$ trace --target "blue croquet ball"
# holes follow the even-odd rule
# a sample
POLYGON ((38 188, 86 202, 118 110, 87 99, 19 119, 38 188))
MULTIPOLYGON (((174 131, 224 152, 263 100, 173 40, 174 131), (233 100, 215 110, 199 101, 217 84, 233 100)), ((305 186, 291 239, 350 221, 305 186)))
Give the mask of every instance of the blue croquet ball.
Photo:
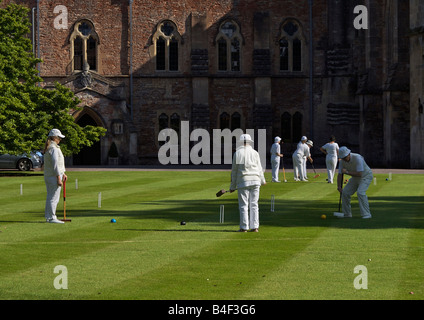
POLYGON ((387 179, 386 177, 386 181, 389 181, 388 177, 387 179))
POLYGON ((112 218, 114 219, 111 219, 111 223, 116 223, 116 219, 112 218))

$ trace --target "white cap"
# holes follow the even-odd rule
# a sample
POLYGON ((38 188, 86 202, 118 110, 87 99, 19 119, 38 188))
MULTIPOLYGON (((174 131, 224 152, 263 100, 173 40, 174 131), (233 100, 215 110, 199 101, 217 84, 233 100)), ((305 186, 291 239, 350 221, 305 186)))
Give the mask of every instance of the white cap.
POLYGON ((306 141, 307 139, 307 137, 306 136, 302 136, 301 141, 306 141))
POLYGON ((250 135, 248 134, 242 134, 240 137, 240 142, 246 142, 253 143, 253 140, 252 140, 250 135))
POLYGON ((62 138, 65 138, 65 136, 61 134, 63 133, 59 132, 61 131, 57 129, 53 129, 49 132, 48 136, 51 137, 49 136, 54 136, 62 138))
POLYGON ((308 145, 313 146, 313 141, 311 140, 309 140, 305 143, 308 145))
POLYGON ((281 139, 279 136, 277 136, 274 138, 274 142, 278 142, 282 140, 281 139))
POLYGON ((343 159, 344 158, 350 154, 351 152, 351 150, 344 146, 339 149, 339 158, 343 159))

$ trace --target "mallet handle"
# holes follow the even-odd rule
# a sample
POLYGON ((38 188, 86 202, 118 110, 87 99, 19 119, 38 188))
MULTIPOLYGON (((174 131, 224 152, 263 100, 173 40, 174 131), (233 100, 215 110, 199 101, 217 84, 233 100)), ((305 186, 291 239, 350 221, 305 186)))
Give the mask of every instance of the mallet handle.
POLYGON ((63 192, 64 208, 64 218, 66 221, 66 181, 67 180, 63 181, 63 192))

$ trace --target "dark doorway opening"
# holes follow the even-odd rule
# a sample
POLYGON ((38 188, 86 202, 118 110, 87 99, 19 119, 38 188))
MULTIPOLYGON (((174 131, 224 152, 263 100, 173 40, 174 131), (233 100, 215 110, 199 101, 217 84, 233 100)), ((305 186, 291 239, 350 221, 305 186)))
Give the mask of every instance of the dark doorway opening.
MULTIPOLYGON (((93 145, 89 147, 83 147, 78 154, 73 155, 73 165, 101 165, 101 154, 100 141, 93 143, 93 145)), ((93 118, 87 114, 84 114, 77 122, 78 126, 84 127, 88 125, 97 126, 97 124, 93 118)))

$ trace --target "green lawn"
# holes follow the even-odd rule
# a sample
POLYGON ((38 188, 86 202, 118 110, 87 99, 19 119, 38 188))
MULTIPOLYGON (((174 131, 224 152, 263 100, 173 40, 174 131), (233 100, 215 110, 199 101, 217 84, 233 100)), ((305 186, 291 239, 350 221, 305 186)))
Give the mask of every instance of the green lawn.
MULTIPOLYGON (((45 186, 42 174, 36 173, 25 176, 0 176, 0 299, 139 299, 148 300, 225 299, 258 300, 310 299, 424 299, 424 175, 401 174, 393 175, 393 181, 385 181, 386 175, 377 175, 377 185, 371 185, 368 191, 373 219, 360 219, 356 195, 352 199, 354 218, 337 220, 331 214, 339 209, 336 186, 325 183, 325 174, 308 182, 293 182, 293 174, 287 173, 288 183, 269 183, 261 188, 259 233, 237 233, 239 218, 236 192, 216 198, 215 193, 220 189, 229 187, 229 172, 185 171, 139 171, 135 172, 68 172, 66 215, 73 221, 62 225, 44 223, 45 186), (367 270, 368 289, 355 289, 354 280, 365 273, 354 273, 355 266, 364 266, 367 270), (57 265, 66 266, 68 289, 55 289, 55 278, 65 274, 53 272, 57 265), (225 204, 225 224, 219 224, 219 206, 225 204), (270 196, 275 194, 275 212, 270 212, 270 196), (102 195, 101 209, 97 206, 99 191, 102 195), (187 221, 185 226, 180 225, 180 221, 187 221), (325 213, 328 219, 319 218, 325 213), (114 217, 118 223, 109 222, 114 217), (75 190, 75 178, 79 187, 75 190)), ((63 200, 58 205, 58 217, 63 215, 63 200)), ((271 180, 267 171, 267 181, 271 180)))

